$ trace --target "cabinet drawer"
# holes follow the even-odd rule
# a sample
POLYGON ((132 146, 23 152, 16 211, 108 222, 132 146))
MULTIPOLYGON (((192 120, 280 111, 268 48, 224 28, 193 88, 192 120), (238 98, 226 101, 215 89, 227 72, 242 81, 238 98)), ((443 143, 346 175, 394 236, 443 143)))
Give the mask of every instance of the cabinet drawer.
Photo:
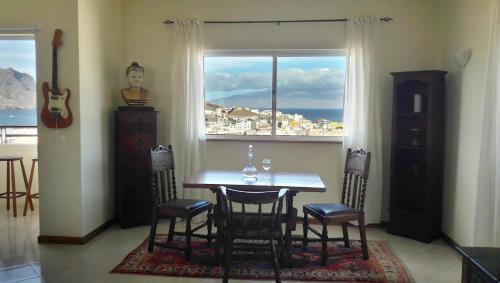
POLYGON ((130 112, 119 113, 117 117, 119 122, 122 124, 135 124, 152 123, 156 121, 156 112, 150 111, 128 111, 130 112))
POLYGON ((119 135, 143 134, 152 134, 156 132, 156 124, 153 120, 153 122, 133 123, 124 123, 120 125, 119 125, 117 130, 119 135))
POLYGON ((155 145, 155 135, 125 135, 120 137, 118 141, 118 150, 121 154, 136 155, 140 155, 147 154, 151 148, 155 145))

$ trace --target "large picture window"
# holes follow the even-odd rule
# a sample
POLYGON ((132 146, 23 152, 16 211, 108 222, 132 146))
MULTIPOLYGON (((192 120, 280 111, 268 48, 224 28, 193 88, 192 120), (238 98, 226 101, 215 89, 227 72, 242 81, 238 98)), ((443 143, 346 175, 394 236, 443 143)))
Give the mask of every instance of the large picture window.
POLYGON ((35 50, 35 41, 33 35, 4 35, 0 34, 0 144, 7 143, 37 143, 36 93, 35 84, 36 73, 35 50))
POLYGON ((245 51, 235 52, 227 51, 207 52, 204 61, 206 134, 210 136, 258 136, 281 137, 290 136, 313 137, 329 137, 342 136, 342 126, 346 57, 342 51, 245 51))

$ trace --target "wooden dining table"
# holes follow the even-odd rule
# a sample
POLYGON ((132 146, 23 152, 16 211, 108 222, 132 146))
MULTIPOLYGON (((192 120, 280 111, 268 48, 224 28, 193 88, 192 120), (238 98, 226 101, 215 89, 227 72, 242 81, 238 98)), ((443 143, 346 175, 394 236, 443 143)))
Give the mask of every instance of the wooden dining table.
MULTIPOLYGON (((290 255, 292 233, 296 228, 297 216, 298 210, 292 206, 294 199, 298 193, 303 192, 322 193, 326 191, 326 187, 318 174, 301 172, 259 172, 255 179, 249 178, 244 178, 243 171, 217 170, 203 170, 185 179, 183 185, 185 189, 208 189, 215 193, 217 192, 219 187, 223 186, 234 189, 249 191, 260 191, 279 190, 283 188, 290 189, 286 199, 286 215, 285 220, 286 224, 285 235, 285 246, 286 254, 290 255)), ((216 193, 217 199, 214 210, 216 226, 220 228, 220 212, 221 196, 216 193)), ((220 239, 221 235, 218 228, 217 235, 217 241, 220 245, 220 239)), ((220 255, 218 246, 216 249, 216 258, 220 255)))

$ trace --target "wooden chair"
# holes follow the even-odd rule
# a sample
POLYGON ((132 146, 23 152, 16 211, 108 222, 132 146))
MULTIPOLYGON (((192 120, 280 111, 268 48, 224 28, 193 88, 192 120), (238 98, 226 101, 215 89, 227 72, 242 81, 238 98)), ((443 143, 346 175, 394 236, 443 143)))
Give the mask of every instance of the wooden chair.
POLYGON ((341 204, 308 204, 303 207, 304 216, 303 229, 303 247, 306 248, 309 240, 307 236, 309 230, 321 238, 322 246, 322 264, 326 265, 328 257, 362 252, 364 260, 369 259, 365 228, 365 219, 364 207, 371 154, 361 149, 356 150, 348 149, 345 165, 341 204), (345 247, 350 248, 349 238, 347 229, 349 221, 358 221, 360 236, 362 245, 362 249, 352 249, 336 253, 329 254, 327 250, 327 241, 343 241, 345 247), (342 224, 343 238, 328 238, 327 226, 330 224, 342 224), (322 224, 323 228, 321 233, 309 226, 308 221, 308 214, 316 219, 322 224))
MULTIPOLYGON (((239 249, 250 251, 251 260, 259 260, 267 255, 271 261, 274 269, 276 282, 281 282, 279 269, 278 254, 282 255, 283 237, 281 226, 282 220, 283 200, 289 189, 282 189, 279 191, 273 191, 253 192, 232 190, 221 186, 220 191, 222 198, 222 202, 221 207, 224 219, 223 235, 224 237, 224 273, 223 282, 228 282, 230 267, 233 254, 233 250, 235 246, 239 249), (270 242, 263 246, 262 243, 252 241, 241 243, 234 245, 235 239, 246 240, 264 240, 270 242), (257 212, 248 212, 249 205, 258 206, 257 212), (262 251, 263 255, 256 256, 257 251, 262 251), (271 206, 268 210, 263 212, 263 204, 265 208, 271 206), (278 240, 278 252, 275 244, 275 240, 278 240), (236 206, 240 207, 241 204, 241 209, 237 210, 236 206)), ((245 259, 245 254, 237 254, 245 259)))
POLYGON ((187 258, 190 259, 191 253, 191 238, 193 235, 205 238, 210 242, 211 240, 212 216, 211 212, 212 208, 212 204, 206 200, 181 199, 177 199, 174 159, 171 145, 166 146, 160 145, 151 150, 152 174, 152 197, 153 201, 152 218, 148 247, 148 252, 152 252, 154 246, 157 246, 184 251, 187 258), (170 219, 170 225, 168 234, 167 243, 163 243, 155 242, 155 238, 158 219, 170 219), (207 222, 191 230, 191 219, 204 212, 207 212, 207 222), (186 242, 185 248, 175 246, 168 244, 172 241, 174 234, 185 236, 186 242), (185 232, 175 232, 175 226, 176 218, 185 218, 186 226, 185 232), (192 234, 206 225, 208 231, 207 236, 192 234))
POLYGON ((34 157, 33 159, 32 157, 32 162, 31 169, 26 191, 26 198, 24 207, 23 216, 27 216, 28 204, 30 204, 30 208, 32 212, 34 210, 32 200, 33 199, 39 199, 39 193, 31 193, 35 168, 35 165, 38 161, 38 157, 34 157))
MULTIPOLYGON (((25 170, 22 156, 0 156, 0 162, 7 162, 6 173, 6 192, 0 193, 0 199, 3 198, 7 200, 7 210, 10 210, 11 201, 12 201, 13 215, 17 218, 17 198, 21 198, 27 196, 27 191, 28 183, 25 170), (16 186, 15 167, 14 165, 15 161, 19 161, 20 166, 26 191, 24 192, 16 191, 16 186)), ((28 196, 27 198, 28 203, 32 210, 33 208, 33 202, 28 196)))

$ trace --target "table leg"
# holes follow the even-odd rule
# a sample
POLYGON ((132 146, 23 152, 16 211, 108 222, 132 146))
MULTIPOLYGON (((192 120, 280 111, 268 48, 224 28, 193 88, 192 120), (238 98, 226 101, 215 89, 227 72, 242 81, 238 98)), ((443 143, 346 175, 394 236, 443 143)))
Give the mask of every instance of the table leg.
POLYGON ((287 258, 291 258, 291 241, 292 231, 295 230, 296 222, 296 216, 294 216, 293 209, 293 198, 295 197, 296 193, 291 191, 287 195, 286 199, 287 207, 287 222, 285 230, 285 249, 287 258))
POLYGON ((217 229, 215 236, 215 245, 212 245, 214 251, 214 255, 198 256, 196 261, 206 265, 212 266, 216 266, 220 265, 224 262, 223 259, 223 255, 221 254, 221 250, 223 247, 223 232, 222 234, 223 221, 220 204, 221 204, 221 197, 219 193, 217 188, 213 188, 209 190, 216 195, 216 202, 213 207, 212 211, 213 215, 212 219, 215 225, 214 225, 217 229))
MULTIPOLYGON (((298 215, 297 210, 294 209, 293 204, 293 200, 297 193, 298 192, 289 192, 286 200, 287 208, 287 218, 285 234, 285 242, 284 244, 285 254, 282 265, 289 268, 303 267, 308 265, 310 263, 304 258, 292 258, 292 240, 299 240, 292 236, 292 231, 295 231, 297 219, 298 215)), ((302 240, 302 238, 299 239, 302 240)))
POLYGON ((222 200, 221 194, 220 194, 218 189, 213 189, 212 192, 216 194, 216 203, 213 210, 214 215, 213 219, 216 227, 217 229, 216 236, 215 253, 214 255, 219 265, 223 263, 222 259, 221 250, 223 239, 222 226, 223 228, 222 210, 221 206, 222 200))

